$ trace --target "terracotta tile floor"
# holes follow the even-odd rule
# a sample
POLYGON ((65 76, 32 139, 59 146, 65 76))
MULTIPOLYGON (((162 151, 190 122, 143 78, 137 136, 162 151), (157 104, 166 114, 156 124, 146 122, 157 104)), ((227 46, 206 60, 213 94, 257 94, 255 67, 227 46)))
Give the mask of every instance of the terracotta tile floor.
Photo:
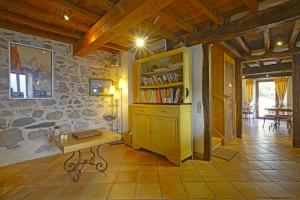
POLYGON ((273 199, 300 199, 300 149, 290 147, 290 138, 285 130, 285 125, 276 133, 261 129, 261 121, 244 122, 244 136, 242 140, 236 139, 226 147, 240 151, 238 155, 233 160, 229 161, 213 158, 211 162, 206 162, 198 160, 187 160, 179 167, 175 167, 164 158, 144 150, 134 150, 123 145, 108 145, 103 148, 103 155, 109 162, 108 170, 104 173, 96 173, 93 168, 89 167, 85 169, 78 183, 72 182, 68 174, 62 169, 62 165, 67 156, 57 155, 0 168, 0 198, 12 200, 26 199, 53 199, 57 200, 62 199, 148 199, 273 199))

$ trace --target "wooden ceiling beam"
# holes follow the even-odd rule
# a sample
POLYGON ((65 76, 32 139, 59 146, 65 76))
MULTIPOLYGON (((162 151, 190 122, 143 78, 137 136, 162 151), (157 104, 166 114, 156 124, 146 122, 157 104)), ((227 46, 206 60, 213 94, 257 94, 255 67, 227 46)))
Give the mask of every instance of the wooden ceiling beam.
POLYGON ((245 75, 255 74, 268 73, 273 72, 292 71, 292 63, 290 62, 286 62, 288 63, 283 63, 279 64, 269 65, 256 67, 242 68, 242 74, 245 75))
POLYGON ((105 44, 104 47, 106 47, 117 50, 122 51, 129 51, 129 48, 113 43, 109 42, 105 44))
POLYGON ((111 53, 116 54, 120 54, 120 50, 115 50, 117 49, 106 47, 107 46, 102 46, 97 49, 99 50, 111 53))
POLYGON ((149 36, 156 36, 158 35, 164 38, 172 39, 175 37, 170 33, 168 32, 162 23, 157 22, 154 24, 151 22, 147 22, 140 25, 138 27, 142 29, 138 31, 135 31, 139 34, 137 35, 145 35, 145 34, 149 36), (141 31, 142 31, 142 33, 138 33, 141 31))
POLYGON ((244 57, 244 61, 242 62, 246 62, 259 60, 275 58, 281 58, 290 56, 296 53, 298 53, 300 52, 300 48, 294 48, 287 51, 281 52, 269 52, 262 55, 256 55, 248 56, 244 57))
POLYGON ((110 10, 113 6, 113 5, 110 1, 106 0, 92 0, 92 2, 100 8, 106 11, 110 10))
POLYGON ((258 5, 257 0, 243 0, 244 2, 250 10, 253 14, 254 13, 257 12, 258 8, 258 5))
POLYGON ((223 17, 219 16, 210 8, 201 1, 203 0, 187 0, 197 8, 202 11, 204 15, 208 17, 210 19, 217 24, 222 25, 220 24, 224 24, 224 20, 223 17))
POLYGON ((187 43, 192 45, 197 44, 229 40, 237 36, 239 36, 256 31, 259 31, 292 21, 300 18, 300 5, 298 0, 291 0, 276 6, 272 7, 262 11, 257 12, 256 15, 244 17, 234 21, 221 25, 215 29, 200 33, 184 37, 179 37, 177 40, 187 41, 187 43))
POLYGON ((74 44, 74 55, 80 56, 84 56, 101 46, 108 42, 112 40, 122 33, 136 26, 146 19, 152 16, 160 10, 170 4, 174 0, 146 0, 142 1, 130 0, 120 0, 112 9, 107 12, 107 14, 100 19, 84 36, 84 37, 74 44), (123 12, 119 12, 121 7, 123 12))
POLYGON ((221 41, 223 42, 220 42, 221 46, 223 46, 224 49, 229 53, 233 55, 233 57, 237 57, 240 58, 242 57, 240 52, 234 47, 232 45, 225 41, 221 41))
POLYGON ((270 29, 268 28, 263 31, 264 39, 264 46, 265 52, 269 52, 270 48, 270 29))
POLYGON ((194 26, 189 23, 185 21, 181 18, 172 13, 172 11, 168 9, 164 8, 166 9, 164 9, 158 13, 161 18, 171 21, 172 23, 173 24, 189 33, 195 33, 196 29, 194 26))
POLYGON ((0 10, 0 18, 8 20, 14 23, 30 26, 30 27, 44 31, 55 33, 60 35, 69 37, 77 39, 81 38, 83 36, 80 34, 75 32, 69 31, 61 27, 56 27, 58 26, 51 25, 32 19, 22 16, 7 12, 8 11, 0 10))
POLYGON ((242 38, 241 36, 237 36, 236 38, 235 36, 235 39, 240 46, 245 52, 249 54, 250 52, 250 51, 246 44, 242 38))
POLYGON ((54 34, 50 34, 49 32, 44 32, 39 30, 35 30, 31 28, 24 26, 22 26, 5 21, 1 20, 0 21, 0 28, 2 28, 14 31, 19 32, 36 36, 44 38, 49 39, 66 43, 72 44, 75 40, 71 38, 58 35, 54 34))
POLYGON ((46 23, 56 24, 56 25, 65 27, 65 28, 77 31, 84 32, 88 31, 89 27, 83 24, 80 24, 73 22, 71 18, 69 21, 65 21, 63 17, 64 16, 59 16, 52 14, 46 12, 29 5, 21 2, 17 0, 11 0, 7 1, 3 1, 1 2, 1 6, 12 12, 23 15, 43 22, 46 23))
POLYGON ((248 75, 244 76, 244 79, 252 79, 267 78, 281 77, 292 76, 292 72, 277 72, 275 73, 268 73, 258 74, 248 75))
POLYGON ((89 18, 94 21, 96 21, 100 19, 101 17, 100 13, 99 15, 86 9, 76 5, 68 1, 64 0, 40 0, 38 1, 43 1, 47 3, 59 8, 64 9, 69 12, 78 14, 79 15, 85 18, 89 18))
POLYGON ((300 20, 296 20, 294 25, 293 30, 290 37, 289 47, 292 48, 294 48, 298 35, 300 31, 300 20))

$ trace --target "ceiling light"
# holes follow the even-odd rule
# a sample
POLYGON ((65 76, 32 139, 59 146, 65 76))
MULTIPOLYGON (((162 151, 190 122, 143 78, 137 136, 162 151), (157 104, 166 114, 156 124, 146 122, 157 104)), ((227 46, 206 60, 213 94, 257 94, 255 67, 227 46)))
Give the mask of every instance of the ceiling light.
POLYGON ((69 20, 69 16, 65 14, 64 17, 65 21, 68 21, 69 20))
POLYGON ((269 76, 269 74, 266 74, 267 79, 269 76))
POLYGON ((277 41, 276 44, 278 46, 282 46, 283 44, 283 42, 281 41, 277 41))
POLYGON ((145 44, 145 39, 143 38, 137 38, 136 41, 136 46, 139 47, 143 47, 145 44))
POLYGON ((245 79, 245 76, 242 76, 243 79, 245 79))

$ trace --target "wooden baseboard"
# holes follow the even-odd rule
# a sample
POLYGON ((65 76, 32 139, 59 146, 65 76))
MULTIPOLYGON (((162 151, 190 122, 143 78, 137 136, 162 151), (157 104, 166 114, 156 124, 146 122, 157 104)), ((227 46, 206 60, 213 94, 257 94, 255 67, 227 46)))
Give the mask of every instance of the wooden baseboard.
POLYGON ((204 156, 202 153, 194 152, 193 153, 194 158, 198 159, 203 160, 204 156))
POLYGON ((122 134, 124 144, 128 146, 132 147, 132 133, 131 132, 127 132, 122 134))

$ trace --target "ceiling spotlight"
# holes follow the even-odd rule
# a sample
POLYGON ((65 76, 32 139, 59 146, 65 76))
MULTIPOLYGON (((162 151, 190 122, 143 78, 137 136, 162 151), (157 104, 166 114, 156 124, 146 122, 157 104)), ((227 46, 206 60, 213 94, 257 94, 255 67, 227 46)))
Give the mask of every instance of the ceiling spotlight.
POLYGON ((136 46, 139 47, 143 47, 145 44, 145 39, 143 38, 137 38, 136 41, 136 46))
POLYGON ((69 16, 65 14, 64 13, 64 17, 65 21, 69 21, 69 16))
POLYGON ((266 74, 267 79, 269 76, 269 74, 266 74))
POLYGON ((242 78, 245 79, 245 76, 243 74, 242 78))
POLYGON ((276 44, 278 46, 282 46, 283 44, 283 42, 281 41, 277 41, 276 44))

